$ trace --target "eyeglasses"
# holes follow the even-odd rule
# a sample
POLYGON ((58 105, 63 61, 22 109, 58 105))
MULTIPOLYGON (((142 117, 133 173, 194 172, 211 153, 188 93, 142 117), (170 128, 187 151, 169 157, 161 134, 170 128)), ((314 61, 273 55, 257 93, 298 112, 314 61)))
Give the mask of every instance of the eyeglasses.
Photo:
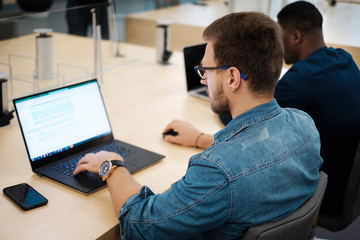
MULTIPOLYGON (((204 67, 201 65, 196 65, 198 66, 194 66, 194 70, 197 72, 201 79, 205 80, 207 77, 205 76, 206 70, 225 70, 231 68, 229 67, 204 67)), ((242 73, 240 73, 242 79, 246 80, 246 76, 242 73)))

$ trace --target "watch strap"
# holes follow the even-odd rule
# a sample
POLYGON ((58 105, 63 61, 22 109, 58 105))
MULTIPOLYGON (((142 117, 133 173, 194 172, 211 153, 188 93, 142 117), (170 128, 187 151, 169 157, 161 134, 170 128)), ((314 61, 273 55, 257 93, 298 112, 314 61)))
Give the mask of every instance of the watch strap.
POLYGON ((113 167, 114 166, 121 167, 125 167, 126 169, 126 166, 124 162, 125 161, 117 160, 110 160, 110 161, 113 167))

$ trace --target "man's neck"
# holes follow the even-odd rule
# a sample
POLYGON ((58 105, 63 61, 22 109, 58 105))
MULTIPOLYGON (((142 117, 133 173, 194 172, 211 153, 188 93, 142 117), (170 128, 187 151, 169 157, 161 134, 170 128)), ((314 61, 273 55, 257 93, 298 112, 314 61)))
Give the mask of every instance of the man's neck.
POLYGON ((299 61, 300 60, 306 59, 308 57, 314 52, 319 49, 326 46, 326 45, 323 38, 322 30, 320 29, 317 30, 315 30, 310 33, 306 34, 304 34, 303 45, 302 52, 301 50, 300 57, 299 61))
POLYGON ((275 98, 271 97, 259 97, 249 96, 251 97, 242 98, 242 99, 238 101, 238 103, 242 103, 235 106, 233 106, 231 110, 231 114, 233 119, 241 114, 242 114, 258 106, 269 102, 273 100, 275 98))

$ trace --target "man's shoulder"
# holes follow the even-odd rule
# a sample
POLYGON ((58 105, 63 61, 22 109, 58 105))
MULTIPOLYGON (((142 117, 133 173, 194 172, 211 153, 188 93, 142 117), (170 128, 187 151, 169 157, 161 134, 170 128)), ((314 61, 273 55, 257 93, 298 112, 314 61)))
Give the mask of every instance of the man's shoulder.
POLYGON ((335 65, 345 63, 343 62, 353 61, 350 53, 341 48, 325 47, 322 48, 317 50, 310 55, 306 60, 308 62, 312 62, 312 64, 315 60, 317 63, 320 59, 322 64, 326 64, 326 63, 335 65))
POLYGON ((298 125, 302 127, 306 126, 304 124, 305 122, 307 127, 315 128, 315 124, 313 120, 309 114, 302 110, 295 108, 289 107, 285 107, 283 108, 282 109, 282 114, 288 115, 285 117, 288 118, 292 118, 292 121, 295 121, 300 124, 298 125))
POLYGON ((347 57, 351 57, 351 54, 345 50, 341 48, 328 47, 324 48, 324 50, 325 52, 334 53, 346 56, 347 57))
POLYGON ((324 47, 314 51, 311 55, 304 59, 293 64, 293 65, 284 75, 280 80, 291 81, 297 81, 306 82, 310 79, 313 79, 320 76, 318 75, 325 72, 324 71, 334 70, 338 68, 341 64, 346 63, 352 60, 352 58, 350 54, 344 50, 339 48, 335 49, 331 47, 324 47))

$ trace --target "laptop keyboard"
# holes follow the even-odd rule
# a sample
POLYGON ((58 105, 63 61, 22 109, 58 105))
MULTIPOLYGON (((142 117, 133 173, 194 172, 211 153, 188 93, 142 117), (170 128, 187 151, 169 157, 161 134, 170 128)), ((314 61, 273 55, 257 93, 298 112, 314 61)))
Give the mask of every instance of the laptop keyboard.
MULTIPOLYGON (((75 170, 76 166, 79 161, 84 155, 79 156, 64 162, 58 164, 53 166, 52 168, 57 171, 68 176, 73 176, 73 171, 75 170)), ((133 153, 130 149, 118 146, 119 145, 110 144, 112 145, 107 145, 96 150, 91 153, 95 153, 100 151, 104 151, 115 152, 121 155, 123 158, 129 156, 133 153)))

